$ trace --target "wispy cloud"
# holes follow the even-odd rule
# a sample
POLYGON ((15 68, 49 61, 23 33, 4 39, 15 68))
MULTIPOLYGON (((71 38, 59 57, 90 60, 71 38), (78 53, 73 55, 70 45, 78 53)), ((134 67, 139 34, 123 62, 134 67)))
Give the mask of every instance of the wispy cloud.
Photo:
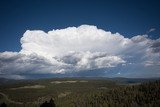
POLYGON ((152 28, 148 30, 147 33, 147 34, 155 31, 157 29, 154 28, 152 28))

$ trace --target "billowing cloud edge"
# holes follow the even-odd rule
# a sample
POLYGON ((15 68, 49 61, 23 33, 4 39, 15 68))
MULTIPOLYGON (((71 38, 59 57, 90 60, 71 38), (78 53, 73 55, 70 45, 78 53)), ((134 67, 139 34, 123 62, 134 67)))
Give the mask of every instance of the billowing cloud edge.
POLYGON ((138 35, 131 38, 126 38, 122 35, 118 33, 113 34, 113 33, 99 29, 95 26, 87 25, 82 25, 78 27, 70 27, 63 29, 52 30, 47 33, 43 31, 39 30, 32 30, 34 31, 27 30, 24 34, 20 41, 22 48, 20 52, 0 52, 0 75, 14 75, 37 74, 64 74, 68 73, 85 71, 90 70, 100 69, 107 68, 105 69, 117 67, 118 65, 125 66, 131 65, 133 66, 137 64, 141 65, 141 67, 156 66, 160 66, 160 39, 153 40, 147 37, 149 35, 138 35))

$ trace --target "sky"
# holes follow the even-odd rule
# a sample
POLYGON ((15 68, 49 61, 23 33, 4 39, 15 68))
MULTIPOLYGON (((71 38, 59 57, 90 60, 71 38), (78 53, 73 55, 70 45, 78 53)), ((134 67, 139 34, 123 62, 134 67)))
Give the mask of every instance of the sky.
POLYGON ((1 0, 0 3, 0 77, 13 78, 20 78, 18 79, 28 78, 34 75, 48 75, 79 76, 100 76, 115 77, 119 76, 126 77, 160 77, 160 12, 159 14, 160 6, 160 0, 91 0, 12 0, 1 0))

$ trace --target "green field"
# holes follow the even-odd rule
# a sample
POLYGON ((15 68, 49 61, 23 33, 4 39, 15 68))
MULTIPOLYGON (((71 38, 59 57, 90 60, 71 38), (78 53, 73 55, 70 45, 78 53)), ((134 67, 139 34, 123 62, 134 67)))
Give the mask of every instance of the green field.
POLYGON ((7 82, 0 85, 0 103, 4 102, 6 103, 8 107, 39 107, 43 102, 48 101, 52 98, 54 99, 56 106, 57 107, 152 107, 156 107, 160 106, 160 81, 158 80, 125 79, 121 78, 114 79, 98 78, 55 78, 51 79, 30 80, 16 81, 9 82, 12 80, 8 80, 7 82), (153 82, 148 82, 151 81, 153 82))

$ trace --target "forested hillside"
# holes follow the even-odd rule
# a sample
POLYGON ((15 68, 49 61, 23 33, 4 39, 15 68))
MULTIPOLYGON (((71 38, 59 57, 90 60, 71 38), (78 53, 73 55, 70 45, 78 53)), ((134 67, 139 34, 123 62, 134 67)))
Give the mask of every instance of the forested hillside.
POLYGON ((160 80, 153 81, 149 82, 148 81, 141 83, 137 82, 139 83, 126 84, 122 84, 122 82, 108 80, 102 79, 70 79, 66 78, 68 79, 56 79, 42 80, 34 81, 20 82, 16 84, 10 85, 10 84, 0 88, 0 104, 4 103, 9 107, 160 107, 160 80))
POLYGON ((79 94, 72 96, 69 98, 67 99, 71 99, 74 101, 72 101, 73 103, 69 106, 78 107, 160 107, 160 81, 154 81, 156 82, 152 82, 144 83, 140 85, 136 85, 120 87, 115 88, 111 90, 98 90, 95 92, 93 92, 85 94, 79 94))

